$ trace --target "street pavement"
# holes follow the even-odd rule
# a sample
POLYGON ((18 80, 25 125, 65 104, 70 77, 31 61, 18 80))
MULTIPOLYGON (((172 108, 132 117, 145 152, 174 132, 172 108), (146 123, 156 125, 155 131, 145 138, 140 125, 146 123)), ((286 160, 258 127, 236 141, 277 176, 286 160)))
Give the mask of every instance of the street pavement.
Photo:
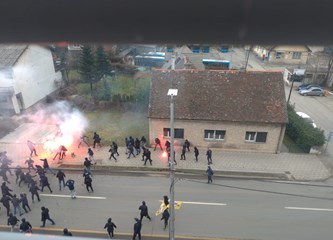
MULTIPOLYGON (((213 162, 212 167, 216 174, 231 176, 259 177, 274 178, 285 178, 291 180, 323 180, 330 177, 330 172, 324 165, 316 155, 308 154, 292 154, 288 153, 272 154, 241 152, 227 152, 217 149, 212 149, 213 153, 213 162)), ((134 158, 128 159, 125 153, 125 148, 121 147, 119 149, 120 157, 116 156, 118 161, 113 160, 109 160, 109 147, 95 148, 95 158, 98 166, 108 167, 112 168, 117 167, 142 170, 167 170, 168 166, 167 157, 162 156, 163 152, 159 149, 151 149, 153 163, 151 167, 149 163, 145 167, 140 154, 134 158)), ((193 151, 186 152, 186 160, 180 160, 181 147, 176 147, 176 158, 177 164, 175 167, 177 171, 184 171, 204 174, 207 168, 206 149, 199 149, 200 153, 198 162, 196 162, 193 151)), ((83 160, 86 155, 85 151, 78 151, 75 158, 68 158, 59 164, 69 167, 72 166, 82 165, 83 160)))
MULTIPOLYGON (((328 165, 322 162, 318 155, 312 154, 303 154, 285 153, 275 154, 263 153, 241 152, 229 152, 219 149, 212 149, 213 153, 213 162, 212 167, 216 175, 256 178, 254 177, 266 178, 309 181, 318 180, 324 180, 332 176, 328 165)), ((107 170, 119 170, 121 169, 137 171, 168 171, 168 163, 167 158, 159 148, 155 151, 151 148, 151 157, 153 161, 152 167, 148 162, 146 167, 143 164, 141 154, 136 157, 128 159, 124 147, 119 147, 120 156, 117 156, 117 163, 113 159, 109 160, 109 146, 104 146, 93 149, 95 153, 96 169, 107 170)), ((87 146, 78 148, 74 146, 69 150, 66 157, 61 162, 57 159, 52 161, 53 155, 48 154, 43 150, 41 145, 37 145, 37 149, 38 157, 33 157, 35 164, 43 165, 39 158, 48 158, 50 165, 54 168, 74 168, 83 167, 84 158, 87 157, 87 146)), ((180 160, 180 154, 181 150, 179 146, 175 146, 177 166, 175 167, 177 171, 204 175, 207 168, 206 149, 199 148, 200 153, 198 162, 196 163, 192 147, 191 151, 186 153, 186 160, 180 160)), ((24 166, 24 162, 29 156, 30 152, 25 143, 12 141, 18 135, 13 132, 11 137, 8 135, 0 141, 0 151, 7 151, 9 156, 14 162, 12 167, 19 165, 24 166), (10 144, 7 142, 13 138, 10 144)), ((43 129, 43 127, 35 124, 26 124, 26 126, 21 126, 20 131, 25 128, 32 132, 34 128, 43 129)))

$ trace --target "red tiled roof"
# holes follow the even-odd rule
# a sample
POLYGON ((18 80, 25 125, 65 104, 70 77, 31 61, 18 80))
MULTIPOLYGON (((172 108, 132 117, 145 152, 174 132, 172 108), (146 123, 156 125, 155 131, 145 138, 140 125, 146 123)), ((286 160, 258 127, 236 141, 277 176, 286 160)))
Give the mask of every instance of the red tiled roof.
POLYGON ((178 96, 174 97, 175 119, 218 121, 252 122, 271 123, 285 123, 288 121, 283 78, 282 72, 250 72, 228 71, 185 70, 158 70, 154 69, 152 76, 152 84, 148 117, 153 118, 164 118, 168 119, 170 115, 170 98, 167 94, 169 88, 174 88, 178 89, 178 96))

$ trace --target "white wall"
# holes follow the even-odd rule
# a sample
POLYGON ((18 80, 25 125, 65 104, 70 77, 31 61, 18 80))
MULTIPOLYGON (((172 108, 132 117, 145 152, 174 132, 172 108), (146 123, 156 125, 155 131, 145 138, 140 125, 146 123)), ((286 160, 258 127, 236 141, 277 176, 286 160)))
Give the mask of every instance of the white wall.
MULTIPOLYGON (((48 49, 40 46, 34 45, 29 45, 28 49, 22 54, 18 61, 15 65, 13 69, 13 74, 15 95, 21 92, 22 94, 24 104, 24 108, 28 108, 49 94, 53 92, 57 89, 55 82, 56 79, 59 79, 59 73, 61 79, 61 74, 60 72, 56 74, 54 67, 51 51, 48 49)), ((18 104, 14 102, 14 105, 18 104)))

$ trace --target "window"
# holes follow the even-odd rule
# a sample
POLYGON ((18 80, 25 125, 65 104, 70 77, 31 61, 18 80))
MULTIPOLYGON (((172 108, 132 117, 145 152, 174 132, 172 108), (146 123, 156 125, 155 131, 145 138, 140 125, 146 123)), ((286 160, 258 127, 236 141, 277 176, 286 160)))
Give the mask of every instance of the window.
POLYGON ((267 132, 246 132, 245 139, 245 141, 250 142, 260 142, 265 143, 266 141, 267 136, 267 132))
POLYGON ((204 138, 207 140, 224 140, 226 131, 224 130, 205 130, 204 133, 204 138))
POLYGON ((280 59, 284 57, 284 52, 276 52, 276 57, 275 55, 276 59, 280 59))
MULTIPOLYGON (((175 128, 174 131, 174 138, 184 138, 184 129, 175 128)), ((163 132, 164 137, 165 137, 169 138, 170 136, 170 128, 165 128, 164 127, 163 132)))
POLYGON ((301 58, 301 54, 303 53, 300 52, 293 52, 293 54, 292 58, 295 59, 300 59, 301 58))

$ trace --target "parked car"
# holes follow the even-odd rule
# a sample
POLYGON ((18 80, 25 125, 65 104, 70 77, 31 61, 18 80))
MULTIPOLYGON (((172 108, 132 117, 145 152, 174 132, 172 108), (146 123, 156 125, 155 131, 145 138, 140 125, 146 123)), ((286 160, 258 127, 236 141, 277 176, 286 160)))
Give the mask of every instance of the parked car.
POLYGON ((314 128, 318 128, 317 127, 312 118, 308 115, 302 112, 295 112, 308 123, 310 123, 314 128))
POLYGON ((308 89, 312 87, 316 87, 324 89, 323 88, 323 87, 317 84, 313 83, 309 83, 307 84, 302 84, 299 86, 298 86, 297 90, 299 91, 304 89, 308 89))
POLYGON ((316 87, 312 87, 308 89, 309 88, 307 88, 299 91, 299 95, 300 94, 303 96, 324 96, 324 90, 322 88, 316 87))

